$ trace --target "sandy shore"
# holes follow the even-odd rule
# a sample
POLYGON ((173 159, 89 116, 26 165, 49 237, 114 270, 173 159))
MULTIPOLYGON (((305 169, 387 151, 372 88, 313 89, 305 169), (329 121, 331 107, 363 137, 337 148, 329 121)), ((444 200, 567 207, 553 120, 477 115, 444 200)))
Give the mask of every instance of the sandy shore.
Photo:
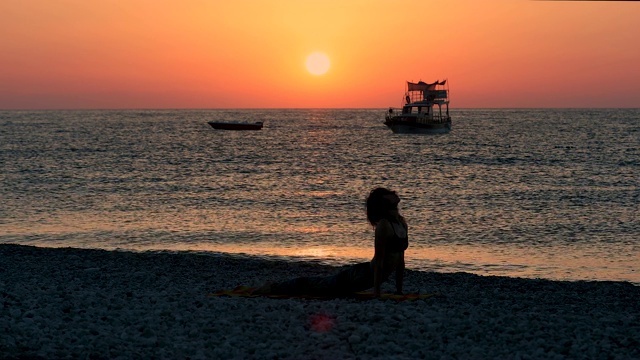
MULTIPOLYGON (((321 300, 210 297, 209 292, 238 285, 259 285, 266 281, 286 279, 294 275, 315 275, 333 273, 337 269, 313 264, 280 262, 188 253, 139 253, 70 249, 50 249, 0 244, 0 358, 93 359, 165 358, 170 359, 459 359, 640 359, 640 287, 618 282, 563 282, 477 276, 463 273, 449 274, 408 271, 405 289, 414 292, 442 294, 427 300, 399 303, 378 300, 360 301, 349 299, 321 300)), ((393 290, 393 284, 387 284, 387 290, 393 290)))

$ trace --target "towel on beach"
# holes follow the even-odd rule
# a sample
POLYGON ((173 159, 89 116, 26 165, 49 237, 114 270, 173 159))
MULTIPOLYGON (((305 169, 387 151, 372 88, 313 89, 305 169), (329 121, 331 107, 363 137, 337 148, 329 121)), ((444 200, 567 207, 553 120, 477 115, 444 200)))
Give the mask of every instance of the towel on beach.
MULTIPOLYGON (((305 295, 286 295, 264 294, 256 294, 252 293, 258 288, 246 286, 239 286, 231 290, 222 290, 209 294, 209 296, 247 297, 266 297, 276 299, 290 299, 294 298, 305 299, 333 299, 336 297, 309 296, 305 295)), ((405 294, 399 295, 386 293, 380 295, 379 299, 386 300, 393 300, 398 302, 405 301, 412 301, 424 299, 427 299, 436 295, 437 294, 405 294)), ((351 298, 359 300, 366 300, 377 299, 372 292, 357 292, 347 296, 347 298, 351 298)))

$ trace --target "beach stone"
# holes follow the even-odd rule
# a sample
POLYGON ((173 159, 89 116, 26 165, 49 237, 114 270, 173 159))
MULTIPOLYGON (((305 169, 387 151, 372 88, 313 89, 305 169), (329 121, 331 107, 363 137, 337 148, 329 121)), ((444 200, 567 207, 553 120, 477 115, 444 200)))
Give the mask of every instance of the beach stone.
POLYGON ((14 307, 14 308, 9 309, 9 314, 12 318, 16 319, 21 317, 22 315, 22 310, 14 307))

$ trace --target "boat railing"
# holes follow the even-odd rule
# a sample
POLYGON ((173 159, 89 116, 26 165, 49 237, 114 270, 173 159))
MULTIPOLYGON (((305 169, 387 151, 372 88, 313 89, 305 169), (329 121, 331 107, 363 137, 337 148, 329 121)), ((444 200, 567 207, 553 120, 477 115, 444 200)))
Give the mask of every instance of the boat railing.
POLYGON ((444 89, 440 89, 438 90, 412 91, 407 91, 405 94, 405 102, 413 102, 426 101, 424 100, 431 101, 446 101, 448 98, 448 90, 444 89))
POLYGON ((442 123, 450 121, 450 116, 449 116, 445 114, 434 114, 432 118, 431 120, 430 118, 430 122, 435 122, 442 123))
POLYGON ((448 114, 439 112, 433 112, 430 116, 426 113, 418 113, 414 112, 410 113, 403 113, 402 109, 390 108, 387 113, 386 118, 388 120, 394 117, 402 115, 410 115, 415 116, 417 122, 426 122, 435 123, 446 122, 450 121, 450 117, 448 114))

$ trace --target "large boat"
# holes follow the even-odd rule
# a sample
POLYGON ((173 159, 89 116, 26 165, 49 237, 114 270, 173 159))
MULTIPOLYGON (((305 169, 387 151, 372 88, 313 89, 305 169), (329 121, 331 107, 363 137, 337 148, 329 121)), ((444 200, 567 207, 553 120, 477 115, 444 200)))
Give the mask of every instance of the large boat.
POLYGON ((430 134, 447 133, 451 131, 451 118, 449 114, 449 90, 446 84, 447 80, 431 83, 427 83, 420 81, 417 83, 407 82, 407 90, 405 91, 404 104, 401 109, 389 108, 384 124, 390 128, 394 133, 423 134, 430 134))
POLYGON ((215 122, 211 121, 207 123, 215 129, 230 130, 261 130, 263 126, 263 122, 256 122, 252 123, 242 122, 215 122))

